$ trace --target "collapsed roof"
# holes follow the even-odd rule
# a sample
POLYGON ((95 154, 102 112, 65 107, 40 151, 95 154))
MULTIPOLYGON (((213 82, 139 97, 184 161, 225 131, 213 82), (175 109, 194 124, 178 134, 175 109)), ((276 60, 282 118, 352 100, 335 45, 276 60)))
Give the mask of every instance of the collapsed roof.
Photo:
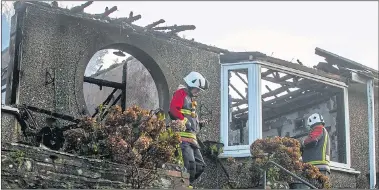
MULTIPOLYGON (((194 30, 196 27, 193 25, 176 25, 170 26, 158 27, 158 25, 163 23, 166 21, 164 19, 160 19, 152 23, 145 26, 139 26, 132 23, 142 18, 142 15, 135 15, 131 10, 129 17, 113 18, 109 17, 109 15, 117 10, 117 6, 113 6, 112 8, 105 7, 103 13, 93 14, 85 13, 84 9, 89 6, 93 3, 93 1, 89 1, 81 5, 73 7, 70 9, 58 7, 57 1, 54 1, 50 4, 44 2, 34 1, 24 2, 24 3, 38 6, 42 9, 49 11, 54 11, 58 13, 70 16, 82 18, 82 19, 95 20, 101 23, 106 23, 115 26, 119 28, 121 27, 127 31, 141 33, 139 34, 151 35, 165 40, 174 41, 181 44, 207 50, 208 51, 218 53, 224 53, 228 52, 228 50, 215 47, 215 46, 206 45, 198 42, 195 42, 194 39, 189 40, 178 36, 177 33, 188 30, 194 30)), ((15 10, 19 7, 19 3, 18 1, 14 3, 15 10)))
MULTIPOLYGON (((325 58, 326 62, 322 62, 313 68, 306 67, 300 62, 294 63, 268 56, 259 52, 248 52, 238 53, 196 42, 193 39, 189 40, 179 37, 177 34, 182 31, 195 29, 195 26, 190 25, 159 27, 157 26, 165 22, 163 18, 144 27, 133 24, 134 21, 141 19, 141 15, 135 15, 131 11, 128 17, 118 18, 110 18, 109 15, 113 12, 117 10, 116 6, 110 8, 106 7, 104 13, 94 14, 84 13, 84 9, 92 4, 92 0, 81 5, 68 9, 58 7, 56 1, 50 4, 42 2, 27 2, 28 4, 40 6, 49 11, 55 11, 63 14, 86 19, 95 20, 101 23, 106 23, 135 32, 154 36, 166 40, 172 40, 190 46, 221 54, 221 62, 233 62, 240 61, 240 56, 244 57, 252 55, 257 59, 273 63, 279 65, 325 77, 347 83, 349 83, 349 75, 352 70, 368 71, 372 73, 375 78, 375 84, 378 85, 378 71, 367 67, 363 65, 321 49, 316 47, 316 54, 325 58)), ((298 100, 306 101, 318 95, 311 92, 321 91, 328 95, 327 93, 335 93, 334 91, 330 91, 326 85, 317 85, 307 80, 302 79, 297 76, 291 75, 280 76, 278 72, 269 69, 262 73, 262 79, 282 85, 279 89, 272 90, 267 86, 268 92, 262 95, 262 99, 275 97, 269 101, 263 100, 265 110, 276 110, 283 105, 287 105, 298 100), (288 93, 282 96, 277 96, 284 92, 288 93), (292 92, 291 88, 298 88, 292 92)), ((235 106, 239 106, 247 103, 246 96, 241 99, 233 100, 235 106)), ((5 77, 7 63, 2 62, 2 82, 5 77)), ((248 110, 239 110, 238 114, 246 112, 248 110)), ((241 72, 235 74, 240 77, 241 72)), ((14 6, 17 10, 17 1, 14 6)))
MULTIPOLYGON (((274 90, 268 85, 264 85, 268 92, 262 94, 262 104, 263 122, 298 110, 322 103, 328 100, 332 97, 343 93, 342 89, 318 82, 303 78, 299 76, 283 73, 277 70, 268 69, 263 67, 261 73, 261 79, 266 82, 278 85, 280 86, 274 90)), ((312 68, 306 67, 298 60, 294 63, 268 56, 259 52, 249 52, 237 53, 231 52, 221 55, 221 62, 226 63, 240 62, 250 60, 249 56, 254 57, 254 60, 266 61, 294 69, 321 76, 346 83, 348 85, 352 85, 351 76, 351 71, 362 73, 373 77, 376 88, 378 87, 378 71, 358 63, 329 52, 320 48, 316 48, 316 54, 325 58, 326 62, 322 62, 312 68)), ((248 118, 247 94, 247 90, 238 90, 235 85, 229 82, 229 90, 234 91, 237 95, 233 97, 230 95, 229 99, 233 118, 245 120, 248 118)), ((232 75, 239 78, 239 83, 244 83, 247 89, 247 71, 242 69, 230 71, 229 80, 231 79, 232 75)))

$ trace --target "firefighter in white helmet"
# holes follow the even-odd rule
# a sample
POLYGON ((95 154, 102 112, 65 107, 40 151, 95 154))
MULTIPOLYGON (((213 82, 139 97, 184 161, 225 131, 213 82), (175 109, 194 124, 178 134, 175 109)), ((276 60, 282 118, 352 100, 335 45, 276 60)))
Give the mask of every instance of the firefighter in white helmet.
POLYGON ((182 120, 186 128, 185 131, 180 133, 182 143, 181 148, 183 157, 184 165, 190 175, 190 185, 195 180, 203 173, 205 165, 203 158, 199 149, 199 145, 197 141, 196 135, 205 122, 199 122, 199 120, 196 111, 197 102, 193 98, 198 96, 200 92, 209 89, 209 83, 207 79, 198 72, 190 72, 184 79, 185 85, 179 85, 179 87, 174 94, 171 101, 170 105, 170 109, 169 113, 172 120, 182 120))
POLYGON ((330 139, 327 131, 325 127, 325 123, 322 115, 318 113, 315 113, 308 117, 307 121, 307 129, 310 131, 306 139, 302 143, 302 158, 303 162, 311 164, 319 168, 320 172, 327 176, 331 175, 330 174, 330 139))

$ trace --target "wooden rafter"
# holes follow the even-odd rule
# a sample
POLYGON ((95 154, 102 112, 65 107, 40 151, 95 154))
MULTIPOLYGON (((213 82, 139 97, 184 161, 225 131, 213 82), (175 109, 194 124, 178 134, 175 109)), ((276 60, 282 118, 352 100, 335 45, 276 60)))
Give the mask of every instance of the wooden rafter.
POLYGON ((232 103, 233 102, 231 106, 233 107, 237 107, 248 103, 248 101, 246 98, 245 100, 241 99, 232 99, 232 103))
MULTIPOLYGON (((273 114, 280 113, 281 108, 282 109, 286 109, 290 108, 294 106, 296 107, 299 101, 316 100, 323 97, 328 96, 331 94, 339 93, 341 91, 338 89, 326 89, 324 84, 315 84, 313 85, 308 87, 309 89, 300 89, 292 92, 292 94, 288 94, 284 95, 272 100, 267 101, 262 103, 262 108, 264 112, 273 112, 273 114), (313 89, 309 91, 308 90, 310 89, 313 89), (291 97, 292 95, 292 98, 288 98, 291 97)), ((249 108, 245 108, 238 111, 234 111, 233 114, 235 116, 240 115, 247 111, 248 109, 249 108)), ((242 100, 238 103, 243 104, 241 103, 245 103, 248 101, 242 102, 242 100)))
POLYGON ((261 73, 261 77, 265 77, 269 75, 274 71, 270 69, 269 69, 266 71, 261 73))
MULTIPOLYGON (((273 96, 276 98, 266 101, 262 101, 262 108, 266 118, 280 115, 289 110, 297 109, 300 107, 304 108, 304 104, 308 106, 307 102, 312 103, 316 102, 325 101, 325 97, 330 98, 329 94, 335 94, 338 90, 327 88, 327 85, 323 84, 316 83, 310 80, 302 78, 298 76, 287 74, 283 76, 280 76, 279 71, 269 69, 266 71, 261 73, 261 78, 264 80, 281 85, 282 86, 274 90, 273 90, 267 85, 265 85, 268 91, 268 92, 262 95, 262 99, 273 96), (287 92, 287 94, 279 96, 277 96, 283 92, 287 92), (289 87, 290 88, 298 88, 294 91, 290 91, 289 87), (287 81, 291 79, 293 81, 287 81)), ((238 109, 232 112, 233 118, 239 117, 238 119, 247 117, 248 113, 248 108, 239 109, 238 106, 249 103, 245 97, 244 99, 233 99, 231 107, 237 107, 238 109)), ((246 85, 247 83, 238 73, 247 74, 243 69, 242 71, 234 72, 246 85)), ((230 86, 238 93, 237 89, 232 85, 230 86)), ((238 94, 243 97, 241 93, 238 94)))
MULTIPOLYGON (((265 84, 266 89, 270 92, 272 92, 272 91, 267 84, 266 86, 265 84)), ((276 93, 275 95, 274 93, 275 98, 278 98, 276 93)), ((287 87, 287 89, 288 89, 288 88, 287 87)))
POLYGON ((265 98, 273 96, 281 93, 285 91, 287 91, 285 90, 289 87, 285 86, 281 86, 283 87, 280 87, 270 92, 268 92, 262 95, 262 98, 265 98))
POLYGON ((93 16, 100 18, 105 18, 109 16, 109 15, 117 10, 117 6, 113 6, 110 10, 108 7, 106 7, 104 12, 100 14, 96 14, 93 16))
POLYGON ((303 99, 291 104, 288 104, 280 109, 276 109, 278 113, 267 112, 263 112, 263 121, 268 120, 279 117, 285 114, 292 113, 290 112, 295 112, 298 110, 304 109, 308 107, 322 103, 328 100, 337 93, 330 93, 330 94, 322 96, 315 95, 313 96, 309 95, 309 97, 303 99))
POLYGON ((149 29, 153 29, 151 28, 155 27, 160 24, 164 23, 166 21, 163 19, 161 19, 159 20, 147 25, 146 27, 145 25, 145 28, 149 29))
POLYGON ((183 25, 177 26, 179 25, 175 25, 173 26, 157 27, 151 28, 154 30, 169 30, 168 34, 173 34, 188 30, 193 30, 197 28, 193 25, 183 25))
POLYGON ((287 85, 283 85, 280 87, 274 90, 268 92, 262 95, 262 98, 265 98, 277 95, 285 91, 289 92, 289 88, 297 88, 302 89, 300 88, 305 88, 309 87, 309 85, 315 84, 314 82, 306 79, 301 79, 303 80, 299 80, 296 82, 286 82, 287 85))
POLYGON ((246 82, 245 80, 238 72, 234 72, 235 75, 240 78, 240 80, 246 84, 247 86, 248 84, 247 80, 246 82))
POLYGON ((293 82, 289 82, 284 80, 281 80, 281 78, 277 79, 272 77, 262 77, 262 79, 270 82, 282 85, 285 85, 289 87, 296 87, 297 85, 297 84, 293 82))
MULTIPOLYGON (((291 97, 293 97, 290 99, 296 99, 296 98, 305 94, 307 90, 313 88, 313 89, 317 89, 317 85, 312 85, 314 86, 310 86, 307 88, 302 88, 291 92, 274 99, 266 101, 264 105, 262 106, 273 105, 273 103, 278 103, 287 99, 291 97), (303 93, 304 91, 305 93, 303 93)), ((312 91, 316 91, 318 90, 314 90, 312 91)))
MULTIPOLYGON (((311 93, 313 94, 310 94, 305 98, 295 100, 297 101, 286 103, 286 105, 280 108, 273 109, 276 111, 274 113, 273 110, 263 109, 262 114, 263 112, 263 121, 269 120, 272 119, 277 118, 285 114, 286 114, 297 111, 297 110, 304 109, 311 106, 319 104, 326 101, 331 98, 332 95, 333 97, 333 93, 330 94, 325 96, 320 96, 315 93, 311 93)), ((238 118, 245 119, 249 116, 246 114, 241 113, 238 118)))
POLYGON ((235 85, 229 84, 230 87, 243 99, 246 100, 246 97, 241 94, 236 88, 236 87, 233 86, 235 85))
POLYGON ((87 1, 87 2, 78 6, 76 6, 70 9, 70 12, 75 13, 82 13, 85 8, 89 6, 94 2, 92 1, 87 1))

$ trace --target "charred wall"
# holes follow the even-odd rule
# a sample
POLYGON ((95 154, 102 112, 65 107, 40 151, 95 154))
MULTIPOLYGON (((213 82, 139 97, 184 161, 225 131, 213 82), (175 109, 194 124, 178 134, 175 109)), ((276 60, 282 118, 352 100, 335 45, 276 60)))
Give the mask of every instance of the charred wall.
MULTIPOLYGON (((78 117, 82 116, 87 111, 83 93, 83 77, 86 66, 93 54, 99 50, 110 48, 125 51, 141 61, 150 72, 156 84, 159 95, 159 106, 167 109, 171 95, 182 81, 183 76, 194 70, 205 74, 213 87, 199 99, 199 103, 204 105, 209 109, 213 110, 213 114, 209 116, 212 121, 210 126, 215 126, 206 130, 218 135, 219 117, 219 104, 220 100, 219 85, 220 72, 219 55, 172 39, 161 37, 131 28, 120 29, 121 26, 112 25, 108 23, 73 15, 61 10, 55 10, 32 4, 27 4, 22 27, 22 40, 20 66, 20 85, 18 93, 18 104, 26 104, 78 117), (54 80, 50 84, 46 77, 48 72, 54 80)), ((218 140, 216 135, 213 140, 218 140)))

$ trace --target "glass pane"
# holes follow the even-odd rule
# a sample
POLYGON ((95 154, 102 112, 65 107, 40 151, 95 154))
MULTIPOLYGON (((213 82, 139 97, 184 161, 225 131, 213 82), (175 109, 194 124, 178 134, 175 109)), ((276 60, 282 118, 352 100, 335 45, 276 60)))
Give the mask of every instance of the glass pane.
POLYGON ((1 88, 1 103, 2 105, 5 104, 5 100, 6 88, 6 84, 4 84, 1 88))
POLYGON ((228 104, 228 113, 229 117, 228 130, 228 146, 239 145, 249 145, 248 117, 248 99, 247 95, 248 89, 248 69, 230 70, 228 72, 228 95, 229 99, 228 104))
POLYGON ((2 92, 1 95, 1 104, 4 105, 5 103, 5 92, 2 92))

